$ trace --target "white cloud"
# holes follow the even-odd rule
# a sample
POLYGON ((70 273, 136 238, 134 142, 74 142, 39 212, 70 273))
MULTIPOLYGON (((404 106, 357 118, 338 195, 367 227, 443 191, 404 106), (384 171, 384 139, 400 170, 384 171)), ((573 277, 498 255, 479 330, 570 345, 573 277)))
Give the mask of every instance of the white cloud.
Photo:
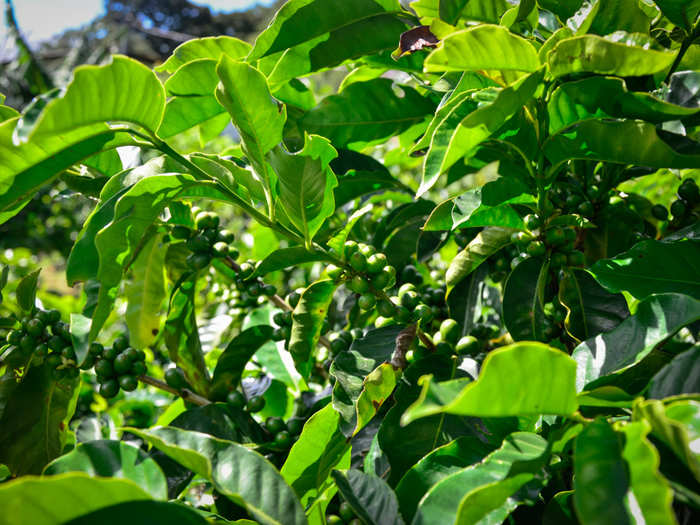
MULTIPOLYGON (((99 15, 103 10, 102 0, 14 0, 15 15, 20 29, 27 40, 33 42, 44 40, 68 28, 77 28, 89 22, 99 15)), ((0 32, 0 41, 6 37, 6 29, 3 23, 0 32)))
POLYGON ((200 5, 208 5, 212 10, 226 12, 243 10, 255 5, 255 4, 266 5, 272 4, 275 0, 210 0, 206 1, 200 0, 190 0, 194 3, 200 5))

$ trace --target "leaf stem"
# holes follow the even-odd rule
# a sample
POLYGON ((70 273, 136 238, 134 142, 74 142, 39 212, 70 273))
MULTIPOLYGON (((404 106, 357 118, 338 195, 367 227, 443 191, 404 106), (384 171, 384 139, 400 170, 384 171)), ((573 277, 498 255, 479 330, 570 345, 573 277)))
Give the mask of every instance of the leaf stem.
POLYGON ((159 389, 181 397, 185 401, 190 402, 199 406, 205 406, 212 403, 210 400, 195 393, 188 389, 179 389, 174 388, 162 381, 147 375, 142 375, 137 378, 142 382, 159 389))

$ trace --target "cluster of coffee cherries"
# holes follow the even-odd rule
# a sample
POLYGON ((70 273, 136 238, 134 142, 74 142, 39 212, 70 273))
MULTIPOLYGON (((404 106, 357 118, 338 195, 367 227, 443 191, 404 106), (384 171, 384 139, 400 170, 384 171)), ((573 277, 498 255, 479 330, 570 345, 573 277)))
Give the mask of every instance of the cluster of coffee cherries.
MULTIPOLYGON (((673 217, 668 224, 674 229, 679 229, 689 225, 697 221, 700 215, 700 191, 696 181, 690 178, 685 178, 677 190, 677 199, 672 202, 670 206, 670 212, 673 217)), ((669 211, 663 205, 657 204, 651 208, 651 213, 653 217, 660 221, 667 221, 669 218, 669 211)))
POLYGON ((187 265, 191 270, 196 271, 206 268, 215 257, 228 257, 234 260, 239 256, 238 252, 231 244, 235 238, 234 234, 228 230, 219 228, 220 219, 214 212, 200 211, 193 207, 193 213, 195 217, 195 229, 180 225, 173 226, 170 232, 171 239, 184 240, 187 248, 192 252, 186 259, 187 265))
POLYGON ((54 377, 58 379, 65 377, 73 378, 78 376, 77 359, 73 346, 68 325, 61 321, 60 313, 56 310, 49 310, 35 309, 32 314, 25 316, 18 325, 8 333, 6 338, 8 345, 3 354, 3 361, 10 367, 16 369, 32 366, 40 366, 45 363, 52 369, 54 377))
POLYGON ((557 225, 556 221, 545 224, 543 220, 535 214, 528 214, 524 219, 527 232, 521 231, 513 234, 512 241, 521 251, 520 255, 516 256, 511 263, 512 268, 528 257, 541 257, 550 254, 550 266, 555 269, 567 266, 578 267, 585 265, 585 258, 583 252, 575 248, 577 237, 577 231, 575 226, 562 222, 557 225))
POLYGON ((246 308, 255 307, 261 302, 261 298, 266 297, 270 297, 276 294, 277 290, 275 286, 270 284, 265 284, 260 278, 251 278, 255 270, 254 262, 246 261, 239 266, 234 283, 236 290, 236 301, 235 306, 241 308, 246 308))
POLYGON ((111 347, 107 349, 100 344, 95 342, 90 345, 86 362, 90 360, 94 362, 94 369, 99 386, 99 394, 106 398, 111 398, 117 395, 121 389, 128 392, 136 389, 138 385, 138 378, 146 373, 145 354, 142 350, 135 349, 129 346, 129 340, 126 336, 122 335, 115 339, 111 347))
POLYGON ((329 525, 363 525, 364 522, 359 518, 357 516, 351 506, 347 501, 343 501, 337 506, 337 510, 334 509, 337 514, 326 514, 326 523, 329 525))

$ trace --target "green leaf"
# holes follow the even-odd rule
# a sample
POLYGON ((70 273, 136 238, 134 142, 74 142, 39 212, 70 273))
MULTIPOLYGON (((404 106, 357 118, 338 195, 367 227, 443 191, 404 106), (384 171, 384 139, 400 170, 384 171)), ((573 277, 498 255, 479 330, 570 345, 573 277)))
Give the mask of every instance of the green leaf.
POLYGON ((337 156, 337 152, 326 138, 306 134, 303 149, 295 154, 290 154, 281 148, 274 149, 269 155, 269 161, 277 176, 278 185, 275 192, 280 196, 278 202, 291 222, 303 235, 308 247, 311 247, 311 240, 321 227, 326 218, 333 214, 335 210, 333 190, 337 185, 337 180, 329 165, 330 161, 337 156))
POLYGON ((502 89, 493 88, 465 93, 462 99, 437 127, 431 139, 429 150, 424 160, 422 179, 417 193, 418 197, 433 187, 441 174, 445 172, 459 160, 472 155, 477 146, 492 135, 510 118, 514 115, 534 96, 541 85, 544 73, 544 67, 511 85, 502 89))
POLYGON ((407 24, 393 14, 381 13, 356 20, 334 30, 292 47, 266 56, 258 61, 258 67, 268 77, 268 81, 276 96, 280 93, 280 88, 288 84, 290 80, 321 70, 334 67, 348 60, 359 59, 382 52, 388 53, 395 47, 400 36, 407 28, 407 24), (357 37, 361 34, 362 38, 357 37))
MULTIPOLYGON (((466 385, 456 396, 445 399, 446 403, 441 406, 436 404, 429 412, 421 409, 423 395, 402 415, 401 422, 405 425, 419 417, 442 412, 446 413, 484 417, 500 417, 548 414, 569 415, 577 410, 575 382, 576 376, 576 363, 565 353, 540 343, 528 342, 509 345, 490 352, 485 359, 478 379, 466 385)), ((431 378, 421 379, 425 394, 431 387, 431 378)), ((431 403, 438 399, 432 395, 431 403)))
POLYGON ((571 27, 577 30, 578 35, 589 33, 604 36, 615 32, 640 33, 645 34, 649 32, 651 19, 635 0, 615 0, 605 2, 597 1, 590 4, 590 9, 583 8, 572 22, 571 27))
POLYGON ((91 319, 81 314, 71 313, 70 316, 70 332, 71 340, 76 357, 76 363, 78 366, 82 365, 88 353, 89 343, 89 335, 91 327, 91 319))
POLYGON ((232 121, 240 133, 244 150, 250 159, 259 175, 263 176, 267 171, 265 167, 265 154, 282 141, 283 131, 287 116, 285 106, 280 108, 271 96, 266 80, 263 74, 246 63, 237 62, 225 55, 220 58, 216 70, 220 83, 216 90, 216 99, 229 113, 232 121))
POLYGON ((401 371, 394 368, 393 364, 387 363, 383 363, 365 377, 362 389, 356 403, 357 422, 354 435, 358 433, 376 414, 382 405, 392 393, 401 375, 401 371))
POLYGON ((463 0, 419 0, 411 3, 411 8, 413 8, 420 17, 436 18, 442 18, 451 23, 453 23, 443 17, 443 4, 449 5, 449 17, 459 16, 463 20, 467 20, 491 23, 498 23, 502 15, 511 5, 505 0, 469 0, 466 2, 463 0), (457 9, 462 3, 462 9, 458 14, 457 9))
POLYGON ((395 490, 399 503, 401 513, 409 523, 413 518, 420 501, 429 489, 448 476, 483 460, 493 449, 474 436, 463 436, 453 441, 436 449, 418 462, 404 475, 395 490))
POLYGON ((343 430, 347 436, 351 436, 358 427, 356 404, 363 390, 365 377, 367 376, 383 363, 390 360, 395 348, 395 341, 402 329, 398 326, 389 326, 370 330, 362 337, 353 341, 349 350, 338 354, 331 366, 329 372, 336 379, 333 389, 332 405, 343 419, 343 430))
POLYGON ((482 263, 499 250, 511 243, 510 237, 514 231, 508 228, 492 227, 487 227, 478 234, 450 263, 445 277, 448 290, 448 295, 455 286, 479 267, 482 263))
POLYGON ((302 507, 291 489, 273 466, 261 455, 245 447, 232 442, 218 439, 196 432, 182 430, 170 427, 163 427, 147 430, 129 429, 129 431, 141 437, 179 463, 210 481, 216 490, 244 508, 255 520, 266 525, 290 525, 307 523, 302 507))
POLYGON ((691 30, 694 23, 700 13, 700 0, 655 0, 655 3, 666 17, 674 24, 687 30, 691 30))
MULTIPOLYGON (((540 64, 536 48, 527 40, 512 33, 505 27, 494 25, 479 25, 477 26, 452 33, 443 40, 437 49, 432 52, 425 60, 425 70, 429 72, 448 71, 467 71, 496 70, 534 72, 539 68, 540 64)), ((440 8, 442 12, 442 2, 440 8)))
POLYGON ((132 270, 132 277, 125 288, 125 296, 127 300, 127 308, 125 318, 132 346, 139 348, 145 348, 153 344, 160 329, 162 306, 166 296, 165 273, 165 262, 168 244, 163 244, 161 236, 155 236, 150 239, 141 250, 131 266, 132 270))
POLYGON ((635 405, 632 416, 633 421, 646 420, 651 426, 653 436, 668 446, 671 450, 688 468, 696 480, 700 480, 700 456, 694 444, 700 436, 700 402, 689 400, 679 401, 666 405, 657 400, 641 401, 635 405))
POLYGON ((530 194, 530 188, 518 179, 513 177, 501 177, 493 181, 488 182, 480 188, 469 190, 455 198, 452 212, 453 230, 462 227, 497 226, 505 228, 524 229, 523 221, 510 204, 531 204, 536 202, 535 197, 530 194))
POLYGON ((561 21, 565 23, 567 19, 573 16, 579 9, 584 0, 538 0, 538 4, 541 8, 546 9, 557 15, 561 21))
POLYGON ((163 115, 165 103, 165 91, 157 76, 147 67, 135 60, 121 55, 112 56, 111 62, 102 66, 80 66, 75 71, 72 80, 59 97, 55 98, 48 103, 35 121, 29 122, 22 120, 15 133, 21 138, 25 139, 43 135, 59 135, 76 129, 106 122, 127 122, 136 124, 152 132, 157 130, 163 115))
POLYGON ((503 322, 514 340, 543 340, 544 298, 544 290, 549 274, 549 263, 539 258, 528 258, 518 264, 510 274, 503 289, 502 312, 503 322))
POLYGON ((381 163, 370 157, 354 151, 345 149, 338 150, 339 156, 331 162, 331 167, 339 180, 339 185, 334 191, 337 208, 358 197, 384 189, 408 190, 403 184, 391 175, 388 169, 381 163))
MULTIPOLYGON (((166 94, 170 97, 166 105, 163 120, 158 131, 159 136, 165 138, 171 137, 196 125, 204 123, 227 112, 215 98, 215 90, 219 81, 216 71, 217 60, 208 58, 194 60, 180 67, 165 83, 166 94)), ((228 118, 224 118, 224 125, 228 124, 228 118)))
POLYGON ((109 130, 106 126, 97 124, 56 135, 43 134, 35 137, 30 141, 15 146, 12 137, 18 120, 10 120, 0 124, 0 157, 4 160, 0 166, 0 223, 4 222, 20 211, 39 188, 54 178, 63 170, 101 150, 134 143, 129 134, 109 130))
POLYGON ((657 293, 678 293, 688 295, 700 301, 700 242, 692 241, 665 242, 649 240, 638 243, 628 251, 620 254, 612 259, 599 260, 589 269, 596 280, 611 292, 625 291, 640 300, 657 293))
POLYGON ((130 481, 122 479, 106 479, 94 478, 82 473, 68 473, 55 476, 45 477, 26 476, 0 485, 0 503, 3 509, 3 523, 10 525, 40 524, 45 525, 60 525, 93 511, 130 501, 150 499, 149 494, 130 481))
POLYGON ((274 328, 268 325, 256 325, 244 330, 230 341, 223 352, 219 357, 213 375, 211 390, 211 396, 215 398, 224 398, 227 393, 239 384, 244 370, 247 363, 263 344, 270 340, 274 328))
POLYGON ((339 490, 343 497, 349 504, 357 516, 368 525, 403 525, 404 522, 398 511, 398 504, 394 493, 384 480, 373 475, 354 469, 350 469, 343 472, 336 470, 332 471, 332 476, 336 483, 339 490))
POLYGON ((673 525, 677 523, 672 505, 674 497, 673 492, 666 479, 660 474, 659 469, 660 460, 658 451, 647 438, 651 426, 645 422, 633 422, 617 427, 618 432, 624 434, 625 438, 622 455, 628 466, 630 489, 641 511, 642 516, 646 523, 653 523, 673 525))
MULTIPOLYGON (((512 469, 517 465, 529 462, 538 462, 544 457, 548 456, 546 441, 538 435, 524 432, 516 432, 507 437, 500 448, 489 455, 481 462, 454 473, 443 479, 431 488, 421 501, 413 521, 413 525, 425 525, 435 523, 463 523, 459 519, 461 503, 466 496, 475 495, 476 491, 499 481, 513 479, 512 469)), ((514 499, 494 511, 484 523, 499 523, 504 521, 507 516, 518 504, 514 499)), ((521 485, 523 480, 515 475, 521 485)))
POLYGON ((42 474, 52 476, 69 472, 84 472, 92 476, 115 478, 121 478, 131 480, 154 498, 163 500, 167 499, 167 486, 165 477, 157 463, 144 452, 138 448, 125 442, 104 440, 78 444, 75 449, 51 462, 44 470, 42 474))
MULTIPOLYGON (((66 525, 91 525, 95 523, 106 525, 129 523, 131 525, 149 525, 156 522, 167 523, 176 523, 180 525, 206 525, 211 523, 205 519, 203 511, 192 509, 184 504, 155 501, 128 501, 97 510, 81 516, 63 524, 66 525)), ((247 520, 240 520, 232 523, 243 525, 250 525, 254 522, 247 520)))
POLYGON ((209 389, 209 373, 205 363, 197 327, 195 305, 197 275, 195 274, 183 281, 173 294, 170 303, 168 315, 163 330, 163 337, 170 359, 182 369, 188 382, 193 386, 196 391, 205 395, 209 389))
POLYGON ((222 54, 234 59, 239 59, 245 57, 250 51, 251 45, 246 42, 230 36, 219 36, 217 37, 208 37, 193 39, 187 41, 177 47, 169 58, 162 64, 155 68, 156 71, 161 72, 174 73, 182 66, 193 61, 200 59, 211 59, 218 60, 222 54))
POLYGON ((647 397, 653 399, 662 399, 673 396, 679 395, 696 393, 700 391, 700 345, 696 345, 688 350, 675 356, 672 361, 658 371, 654 376, 650 382, 647 397))
POLYGON ((60 455, 66 442, 68 430, 67 426, 74 412, 78 393, 79 379, 63 378, 57 381, 53 379, 51 367, 44 366, 32 366, 24 376, 21 383, 17 383, 12 371, 0 377, 0 427, 4 430, 0 435, 0 463, 6 464, 14 475, 38 474, 48 462, 60 455))
POLYGON ((344 244, 347 240, 350 233, 353 228, 362 217, 373 210, 372 204, 368 204, 363 207, 355 211, 349 216, 345 222, 345 226, 328 240, 326 244, 331 249, 338 253, 342 253, 344 244))
POLYGON ((582 523, 597 525, 614 523, 624 524, 632 522, 625 505, 626 494, 630 486, 630 481, 623 456, 623 440, 604 419, 598 419, 586 426, 576 439, 574 450, 574 504, 577 516, 582 523))
POLYGON ((692 168, 697 166, 700 161, 700 145, 684 137, 656 129, 654 125, 639 121, 615 121, 585 120, 552 136, 544 143, 544 153, 554 166, 550 170, 555 170, 564 162, 577 159, 599 160, 627 164, 632 164, 660 168, 692 168))
POLYGON ((292 313, 292 323, 291 335, 288 348, 294 360, 295 366, 303 378, 308 378, 311 368, 314 351, 321 334, 323 322, 325 318, 337 285, 330 279, 316 281, 303 291, 299 302, 292 313))
POLYGON ((330 473, 333 468, 348 468, 350 464, 350 442, 339 429, 340 416, 330 404, 314 414, 306 423, 299 438, 292 448, 281 470, 281 474, 284 479, 292 488, 305 508, 331 486, 330 473))
POLYGON ((253 49, 247 60, 253 60, 291 48, 325 34, 333 34, 356 22, 389 13, 397 13, 402 10, 397 0, 359 0, 349 3, 342 0, 290 0, 278 11, 270 25, 257 38, 253 49))
POLYGON ((640 362, 658 345, 672 336, 682 327, 700 319, 700 301, 678 294, 662 294, 651 296, 640 302, 634 315, 626 319, 612 331, 589 338, 574 349, 572 357, 577 363, 576 384, 577 392, 611 381, 613 374, 618 374, 640 362))
POLYGON ((556 78, 561 76, 584 72, 623 77, 650 75, 667 70, 675 58, 675 53, 653 50, 612 41, 599 36, 587 35, 561 40, 546 57, 550 73, 556 78))
POLYGON ((307 113, 300 122, 301 127, 308 133, 321 135, 329 139, 334 146, 341 147, 351 146, 356 149, 374 141, 383 140, 399 134, 415 124, 422 122, 426 116, 432 113, 434 108, 433 104, 411 87, 400 85, 403 96, 397 95, 392 86, 392 80, 384 78, 378 78, 364 82, 357 82, 347 86, 341 93, 326 97, 318 106, 307 113))
POLYGON ((567 308, 568 312, 565 324, 568 333, 580 341, 584 340, 603 332, 610 332, 629 316, 629 312, 626 301, 623 295, 610 293, 600 286, 586 271, 568 268, 563 271, 563 275, 559 282, 559 301, 567 308))
POLYGON ((629 91, 624 79, 609 77, 591 77, 585 79, 564 83, 554 91, 548 103, 549 125, 550 133, 554 133, 576 122, 590 118, 612 117, 638 119, 654 123, 682 119, 698 113, 699 109, 680 106, 664 101, 648 93, 629 91))
POLYGON ((18 306, 26 312, 31 312, 35 307, 38 279, 41 269, 38 269, 28 274, 19 281, 16 290, 16 297, 18 306))

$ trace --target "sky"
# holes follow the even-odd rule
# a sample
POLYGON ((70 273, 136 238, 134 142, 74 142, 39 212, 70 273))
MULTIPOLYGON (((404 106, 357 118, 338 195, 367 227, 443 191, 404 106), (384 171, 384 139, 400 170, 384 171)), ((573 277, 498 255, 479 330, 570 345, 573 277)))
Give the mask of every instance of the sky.
MULTIPOLYGON (((19 26, 27 40, 32 43, 38 42, 48 38, 69 28, 77 28, 89 22, 103 12, 103 0, 14 0, 15 13, 19 26)), ((197 5, 206 5, 216 11, 233 11, 247 8, 258 3, 265 5, 270 4, 273 0, 191 0, 197 5)), ((6 41, 6 30, 3 19, 0 23, 0 47, 6 41)))

